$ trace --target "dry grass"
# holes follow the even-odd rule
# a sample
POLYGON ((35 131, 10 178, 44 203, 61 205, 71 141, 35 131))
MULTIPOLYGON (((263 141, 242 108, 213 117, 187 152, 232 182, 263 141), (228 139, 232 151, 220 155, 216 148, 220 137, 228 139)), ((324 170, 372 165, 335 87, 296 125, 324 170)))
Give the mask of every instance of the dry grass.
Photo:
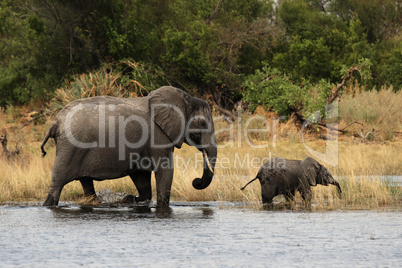
MULTIPOLYGON (((337 176, 343 190, 343 198, 339 200, 335 186, 321 186, 313 187, 313 203, 316 208, 322 209, 377 208, 381 206, 400 206, 401 197, 401 191, 400 187, 393 186, 382 180, 380 175, 385 174, 389 175, 402 174, 402 169, 401 165, 402 157, 399 152, 402 148, 401 144, 390 146, 385 145, 369 146, 362 144, 349 146, 341 143, 339 167, 329 167, 332 174, 337 176), (363 158, 364 153, 374 157, 363 158), (386 162, 382 159, 394 159, 386 162)), ((245 146, 238 148, 229 148, 219 151, 219 160, 229 159, 217 166, 214 180, 210 187, 202 191, 198 191, 192 188, 191 183, 192 178, 201 174, 201 164, 197 170, 193 169, 189 172, 176 174, 173 186, 173 197, 178 200, 191 201, 243 201, 254 205, 256 200, 261 201, 260 186, 258 182, 253 183, 243 192, 238 190, 254 177, 260 167, 257 163, 267 157, 274 156, 280 156, 293 159, 302 159, 307 156, 302 144, 292 143, 288 141, 279 141, 276 148, 251 150, 245 146), (248 167, 241 167, 241 162, 248 157, 248 167), (252 165, 253 158, 256 164, 252 165), (242 160, 238 161, 237 156, 242 160)), ((177 154, 189 157, 196 152, 187 147, 182 149, 183 153, 178 150, 177 154)), ((294 202, 299 205, 303 202, 298 194, 294 202)), ((277 197, 277 201, 283 201, 283 198, 277 197)))
MULTIPOLYGON (((261 196, 259 182, 252 183, 245 191, 240 191, 241 187, 256 175, 261 163, 266 158, 272 156, 282 156, 288 158, 302 159, 307 155, 302 144, 293 143, 286 141, 279 141, 276 148, 251 150, 247 146, 226 148, 219 151, 219 157, 213 182, 207 189, 200 191, 192 188, 192 180, 202 174, 202 155, 194 148, 186 146, 175 152, 176 166, 172 190, 172 201, 241 201, 259 207, 261 196)), ((402 148, 401 144, 387 145, 370 145, 360 144, 352 146, 341 144, 340 148, 339 167, 328 167, 334 176, 338 176, 343 192, 343 198, 339 200, 335 187, 331 186, 326 187, 322 186, 313 187, 313 203, 315 208, 320 209, 361 209, 377 208, 383 206, 400 206, 401 196, 401 189, 388 184, 380 179, 380 175, 385 174, 389 175, 402 174, 401 166, 402 158, 400 152, 402 148), (385 158, 393 161, 384 161, 385 158)), ((41 158, 38 151, 32 154, 28 163, 22 165, 17 161, 11 163, 1 158, 0 183, 0 203, 12 201, 32 201, 43 202, 49 189, 52 167, 55 155, 53 147, 46 158, 41 158)), ((97 191, 108 188, 115 192, 123 192, 136 195, 136 190, 130 179, 127 177, 122 179, 99 182, 95 182, 95 187, 97 191)), ((63 189, 61 200, 81 202, 83 197, 83 192, 79 182, 72 182, 63 189)), ((295 208, 302 203, 298 194, 294 204, 295 208)), ((153 177, 152 181, 154 197, 156 200, 155 181, 153 177)))
POLYGON ((69 103, 78 99, 104 95, 119 97, 137 97, 142 95, 142 92, 148 92, 137 80, 124 81, 130 78, 124 77, 123 72, 129 70, 139 70, 143 68, 142 65, 132 60, 127 60, 121 63, 126 68, 119 71, 118 64, 108 64, 104 65, 98 70, 85 74, 76 75, 73 77, 73 81, 63 87, 59 88, 55 91, 55 96, 52 101, 52 107, 55 111, 59 110, 69 103))
POLYGON ((354 122, 358 122, 362 124, 355 124, 346 129, 351 133, 359 137, 363 137, 369 141, 376 140, 383 140, 392 141, 397 133, 401 131, 402 127, 402 113, 401 109, 402 97, 402 90, 396 93, 393 91, 392 87, 388 88, 383 88, 378 91, 374 90, 370 91, 363 91, 358 87, 352 87, 348 89, 348 94, 344 94, 339 104, 341 122, 339 123, 344 127, 354 122))

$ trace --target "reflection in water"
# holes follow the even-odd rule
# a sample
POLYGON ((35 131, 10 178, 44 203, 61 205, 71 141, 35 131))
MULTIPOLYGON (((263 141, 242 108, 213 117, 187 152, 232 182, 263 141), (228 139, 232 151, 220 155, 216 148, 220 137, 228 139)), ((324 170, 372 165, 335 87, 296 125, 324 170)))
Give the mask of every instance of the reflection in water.
MULTIPOLYGON (((95 205, 94 206, 88 205, 83 205, 79 206, 66 206, 52 207, 47 209, 51 210, 55 218, 63 218, 61 219, 69 218, 99 220, 108 219, 112 218, 118 220, 129 220, 145 218, 154 218, 167 219, 171 218, 174 219, 178 213, 171 207, 161 207, 139 206, 95 205)), ((214 213, 214 210, 208 207, 194 207, 194 212, 195 211, 201 211, 201 214, 197 213, 187 214, 191 218, 207 219, 212 217, 214 213)), ((192 205, 185 206, 185 203, 179 207, 193 207, 192 205)))
POLYGON ((214 213, 213 209, 209 208, 200 208, 199 210, 203 211, 202 212, 202 216, 203 214, 204 218, 208 218, 212 217, 214 213))
POLYGON ((285 202, 283 203, 279 202, 277 203, 265 204, 261 205, 262 209, 266 211, 287 211, 291 212, 292 211, 307 212, 311 212, 313 211, 311 202, 310 204, 308 204, 302 203, 298 204, 290 202, 285 202))

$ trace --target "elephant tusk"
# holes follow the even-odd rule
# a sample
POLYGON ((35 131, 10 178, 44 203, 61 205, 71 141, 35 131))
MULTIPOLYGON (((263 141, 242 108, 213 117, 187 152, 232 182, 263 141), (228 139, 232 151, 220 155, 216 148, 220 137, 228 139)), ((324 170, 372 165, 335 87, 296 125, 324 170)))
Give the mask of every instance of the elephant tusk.
POLYGON ((212 173, 213 173, 213 170, 209 161, 208 156, 205 149, 202 150, 202 151, 204 159, 206 160, 207 166, 212 173))

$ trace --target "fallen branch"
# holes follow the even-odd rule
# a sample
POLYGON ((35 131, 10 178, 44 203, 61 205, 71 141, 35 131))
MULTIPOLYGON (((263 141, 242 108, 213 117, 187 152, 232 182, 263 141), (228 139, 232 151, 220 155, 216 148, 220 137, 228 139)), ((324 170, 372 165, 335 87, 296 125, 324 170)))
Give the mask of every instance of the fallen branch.
POLYGON ((22 125, 19 129, 20 130, 26 126, 30 125, 30 124, 39 119, 45 116, 49 115, 54 111, 51 109, 45 112, 44 110, 43 112, 43 110, 39 112, 41 114, 31 119, 22 125))
POLYGON ((355 124, 359 124, 363 126, 365 125, 359 122, 355 121, 356 122, 353 122, 349 124, 345 127, 342 129, 335 128, 330 126, 326 124, 321 122, 317 123, 319 126, 332 130, 340 132, 343 134, 347 133, 346 132, 346 128, 347 128, 352 125, 355 124))
POLYGON ((346 132, 346 128, 347 128, 352 125, 355 124, 359 124, 363 126, 364 126, 364 124, 360 122, 357 121, 353 122, 349 124, 340 131, 346 132))
POLYGON ((347 132, 341 129, 336 128, 329 126, 324 123, 318 122, 320 123, 317 123, 320 127, 327 128, 327 129, 337 131, 343 133, 341 134, 345 134, 347 132))
POLYGON ((208 101, 209 101, 211 106, 215 108, 218 112, 230 118, 231 122, 236 122, 238 118, 238 116, 234 113, 228 110, 223 108, 216 103, 212 98, 209 98, 208 101))
POLYGON ((233 121, 231 122, 236 122, 238 118, 237 117, 234 113, 219 106, 215 103, 213 106, 217 111, 224 115, 228 117, 233 121))

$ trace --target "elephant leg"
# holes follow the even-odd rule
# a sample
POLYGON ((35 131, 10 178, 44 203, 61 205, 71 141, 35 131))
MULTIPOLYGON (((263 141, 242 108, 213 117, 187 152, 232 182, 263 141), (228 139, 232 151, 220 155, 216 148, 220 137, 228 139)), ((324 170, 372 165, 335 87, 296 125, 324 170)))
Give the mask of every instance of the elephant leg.
POLYGON ((157 206, 167 206, 169 205, 171 189, 173 176, 173 168, 161 168, 155 172, 156 183, 157 193, 157 206))
POLYGON ((90 196, 94 196, 92 197, 96 198, 96 192, 95 192, 93 180, 89 178, 83 178, 79 180, 83 188, 85 196, 89 197, 90 196))
MULTIPOLYGON (((52 173, 52 178, 49 193, 44 203, 43 202, 43 206, 56 206, 58 205, 61 193, 62 190, 65 185, 74 180, 74 176, 69 174, 73 174, 74 170, 66 169, 64 164, 63 161, 56 157, 52 173)), ((73 166, 75 165, 70 165, 73 166)))
POLYGON ((295 194, 295 190, 288 190, 290 191, 286 191, 286 193, 284 195, 287 202, 293 201, 294 199, 295 194))
POLYGON ((312 192, 310 188, 311 187, 306 187, 304 188, 299 190, 302 197, 305 203, 306 207, 309 207, 311 204, 312 192))
POLYGON ((53 177, 52 180, 48 196, 43 204, 43 206, 56 206, 58 205, 62 189, 66 183, 61 183, 58 181, 53 177))
POLYGON ((266 187, 262 193, 262 197, 263 209, 266 210, 272 210, 274 207, 272 201, 273 203, 273 199, 276 195, 276 189, 273 187, 266 187))
POLYGON ((152 198, 152 197, 151 176, 151 171, 138 171, 131 175, 130 176, 138 191, 139 195, 140 196, 134 198, 136 202, 140 202, 153 199, 152 198))
POLYGON ((277 187, 272 185, 266 185, 264 186, 266 187, 262 186, 262 200, 263 204, 271 204, 273 199, 277 194, 277 187))

